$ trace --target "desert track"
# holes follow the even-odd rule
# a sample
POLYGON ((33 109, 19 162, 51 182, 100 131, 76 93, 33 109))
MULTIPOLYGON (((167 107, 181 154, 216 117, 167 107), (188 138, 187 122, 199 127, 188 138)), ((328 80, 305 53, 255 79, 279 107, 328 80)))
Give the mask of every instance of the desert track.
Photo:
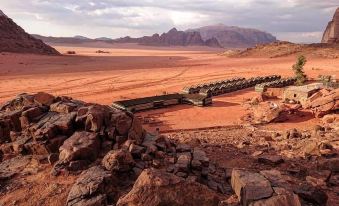
MULTIPOLYGON (((129 98, 141 97, 161 94, 165 92, 178 92, 185 86, 204 82, 213 81, 238 76, 248 77, 261 75, 278 74, 284 76, 292 76, 291 65, 295 62, 295 57, 278 58, 274 59, 266 58, 229 58, 218 55, 219 51, 187 51, 183 50, 149 49, 132 48, 126 49, 103 49, 111 52, 103 55, 94 53, 99 48, 71 47, 56 47, 63 53, 69 50, 75 50, 78 55, 57 57, 51 56, 23 55, 13 54, 0 55, 0 103, 12 98, 19 93, 44 91, 56 95, 65 95, 86 101, 104 104, 110 104, 114 101, 129 98)), ((214 98, 214 106, 207 108, 197 108, 189 106, 181 106, 142 113, 145 117, 150 116, 156 123, 147 126, 152 130, 159 126, 163 130, 174 130, 213 127, 231 125, 238 122, 240 117, 245 112, 242 106, 244 100, 253 97, 256 93, 250 89, 214 98)), ((306 67, 306 72, 310 77, 315 78, 320 74, 339 74, 339 59, 325 59, 309 58, 306 67)), ((288 127, 295 125, 302 127, 303 122, 281 125, 288 127)))

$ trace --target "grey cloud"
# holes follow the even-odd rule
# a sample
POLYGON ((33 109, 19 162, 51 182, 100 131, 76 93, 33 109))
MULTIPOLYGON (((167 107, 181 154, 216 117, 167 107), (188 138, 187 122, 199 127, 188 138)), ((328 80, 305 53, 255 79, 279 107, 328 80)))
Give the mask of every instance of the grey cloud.
MULTIPOLYGON (((27 17, 27 13, 31 13, 31 19, 37 14, 42 17, 42 21, 47 21, 53 24, 64 25, 69 27, 73 25, 94 27, 92 30, 104 28, 108 30, 116 30, 120 29, 131 30, 140 35, 144 35, 167 30, 174 26, 181 27, 184 29, 194 26, 202 26, 205 24, 210 24, 223 23, 227 25, 231 25, 256 28, 275 34, 284 33, 303 34, 307 32, 321 32, 324 28, 331 17, 338 4, 337 0, 325 0, 321 1, 307 0, 292 0, 288 1, 274 0, 221 0, 217 1, 201 0, 169 0, 165 1, 153 0, 56 0, 26 0, 24 5, 21 0, 1 0, 5 11, 8 10, 9 15, 24 21, 23 16, 27 17), (179 12, 182 14, 195 14, 193 21, 189 24, 176 25, 176 23, 173 19, 173 12, 179 12)), ((106 36, 114 36, 119 35, 113 31, 111 34, 106 34, 106 36)), ((87 34, 92 36, 95 35, 93 30, 93 34, 87 34)))

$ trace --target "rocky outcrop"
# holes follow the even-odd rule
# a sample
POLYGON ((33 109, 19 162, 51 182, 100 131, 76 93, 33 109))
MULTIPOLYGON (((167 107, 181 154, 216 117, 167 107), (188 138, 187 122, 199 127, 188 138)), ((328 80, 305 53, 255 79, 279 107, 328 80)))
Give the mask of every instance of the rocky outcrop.
POLYGON ((90 163, 96 160, 101 153, 103 148, 107 151, 112 150, 115 143, 118 145, 129 139, 138 142, 142 142, 144 133, 140 122, 131 115, 121 111, 106 106, 94 104, 89 104, 66 97, 55 97, 46 93, 41 92, 36 94, 23 94, 19 95, 14 99, 0 106, 0 153, 7 157, 7 155, 20 154, 41 155, 46 157, 54 153, 59 154, 58 161, 55 165, 53 174, 57 174, 64 169, 73 171, 83 169, 90 163))
POLYGON ((98 166, 94 166, 83 172, 82 172, 80 176, 72 187, 70 192, 68 196, 66 206, 86 206, 103 205, 107 205, 107 201, 108 195, 113 195, 115 187, 114 183, 114 179, 110 173, 102 168, 98 166))
POLYGON ((214 38, 219 42, 222 47, 229 48, 243 48, 255 46, 257 44, 261 44, 270 43, 276 41, 276 38, 272 35, 268 33, 254 29, 236 27, 234 26, 228 26, 221 24, 216 25, 208 26, 199 28, 186 30, 192 32, 199 32, 203 40, 206 40, 214 38))
POLYGON ((329 22, 324 32, 321 43, 339 43, 339 8, 336 9, 338 10, 336 10, 332 20, 329 22))
POLYGON ((329 90, 323 89, 309 97, 306 102, 305 104, 305 108, 312 110, 313 113, 318 117, 324 116, 326 114, 337 111, 339 108, 339 89, 331 90, 329 90))
MULTIPOLYGON (((46 93, 22 94, 0 106, 0 139, 0 195, 14 193, 20 188, 36 191, 36 185, 41 184, 47 189, 46 185, 49 180, 59 180, 69 183, 67 188, 63 187, 63 195, 56 193, 60 204, 72 206, 81 205, 87 206, 106 205, 239 205, 237 204, 258 206, 262 205, 275 206, 323 205, 330 204, 339 184, 339 159, 337 155, 337 133, 330 127, 336 123, 336 116, 326 116, 323 120, 327 128, 319 126, 312 131, 299 131, 295 129, 285 133, 260 130, 241 130, 238 135, 233 136, 236 130, 231 130, 232 134, 224 137, 223 133, 218 133, 218 138, 211 142, 207 138, 220 130, 208 130, 208 135, 192 130, 193 137, 198 139, 193 143, 176 139, 172 136, 153 135, 144 131, 138 118, 128 112, 117 110, 107 106, 82 102, 66 97, 55 97, 46 93), (225 147, 228 151, 220 157, 228 162, 240 160, 228 166, 215 161, 214 151, 225 147), (53 165, 52 175, 60 176, 51 178, 43 172, 49 173, 51 168, 48 164, 53 165), (249 165, 240 170, 244 165, 238 157, 245 158, 249 165), (239 142, 244 146, 235 150, 232 145, 239 142), (42 181, 35 180, 44 176, 49 178, 42 181), (229 141, 230 147, 224 146, 225 140, 229 141), (199 139, 199 135, 204 135, 203 139, 199 139), (304 147, 311 142, 310 147, 304 147), (31 177, 30 173, 38 176, 31 177)), ((62 184, 53 185, 53 189, 49 194, 59 191, 62 184)), ((38 200, 34 200, 28 205, 33 205, 38 200)))
POLYGON ((143 171, 136 181, 131 191, 125 196, 119 199, 117 203, 118 206, 141 206, 146 205, 150 206, 167 205, 183 205, 192 206, 196 205, 207 206, 216 206, 219 204, 220 198, 217 194, 212 191, 205 186, 200 184, 196 182, 191 182, 177 176, 164 172, 154 169, 148 169, 143 171))
POLYGON ((58 51, 42 42, 42 41, 37 39, 33 37, 27 33, 11 19, 6 16, 1 10, 0 13, 0 52, 4 52, 25 53, 46 54, 51 55, 58 55, 59 53, 58 51))

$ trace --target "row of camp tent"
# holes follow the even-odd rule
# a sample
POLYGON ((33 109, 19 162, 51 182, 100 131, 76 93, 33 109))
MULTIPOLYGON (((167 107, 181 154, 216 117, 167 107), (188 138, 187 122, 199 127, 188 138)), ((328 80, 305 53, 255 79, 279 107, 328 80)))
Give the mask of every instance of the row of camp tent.
POLYGON ((259 92, 263 92, 266 91, 267 88, 280 88, 292 85, 296 82, 296 78, 294 77, 289 77, 291 78, 287 78, 279 79, 274 81, 262 83, 255 86, 255 91, 259 92))
POLYGON ((234 77, 234 78, 222 80, 210 82, 203 83, 195 85, 190 86, 188 87, 184 87, 182 91, 187 94, 192 94, 199 93, 201 89, 205 89, 214 87, 219 86, 226 85, 224 84, 232 83, 240 81, 245 80, 245 78, 239 77, 234 77))
POLYGON ((183 93, 191 94, 198 93, 202 95, 207 95, 208 97, 212 96, 216 96, 235 91, 255 86, 257 84, 259 84, 265 82, 273 81, 281 78, 281 76, 277 75, 270 75, 272 76, 255 77, 248 79, 238 77, 221 81, 216 82, 212 82, 198 85, 195 85, 190 87, 186 87, 183 89, 183 93))

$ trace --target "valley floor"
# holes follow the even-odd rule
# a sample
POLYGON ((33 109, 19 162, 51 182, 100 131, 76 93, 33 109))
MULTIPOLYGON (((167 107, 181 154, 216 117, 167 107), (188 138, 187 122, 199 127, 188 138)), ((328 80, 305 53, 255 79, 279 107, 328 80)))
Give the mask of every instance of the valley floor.
MULTIPOLYGON (((237 76, 246 77, 275 74, 285 76, 292 76, 291 66, 295 61, 295 57, 273 58, 228 58, 224 56, 218 55, 219 51, 204 51, 198 48, 182 48, 174 49, 133 47, 119 48, 105 48, 85 47, 57 46, 56 48, 62 53, 69 51, 75 51, 77 55, 69 56, 44 56, 17 54, 0 54, 0 103, 12 98, 17 94, 25 92, 31 93, 43 91, 56 95, 66 95, 81 100, 103 104, 110 104, 114 101, 131 98, 159 95, 165 93, 178 92, 185 86, 204 82, 229 78, 237 76), (95 52, 100 49, 111 53, 105 54, 99 54, 95 52)), ((151 130, 158 128, 165 131, 172 130, 201 128, 239 124, 239 118, 246 112, 242 105, 245 100, 255 96, 254 89, 249 89, 215 98, 213 106, 205 108, 201 108, 184 105, 141 113, 139 115, 150 120, 152 124, 144 125, 151 130)), ((312 78, 316 78, 320 74, 339 74, 339 59, 323 59, 313 57, 307 60, 306 73, 312 78)), ((277 126, 282 128, 297 127, 304 128, 317 123, 317 119, 303 118, 289 123, 280 124, 277 126)))

